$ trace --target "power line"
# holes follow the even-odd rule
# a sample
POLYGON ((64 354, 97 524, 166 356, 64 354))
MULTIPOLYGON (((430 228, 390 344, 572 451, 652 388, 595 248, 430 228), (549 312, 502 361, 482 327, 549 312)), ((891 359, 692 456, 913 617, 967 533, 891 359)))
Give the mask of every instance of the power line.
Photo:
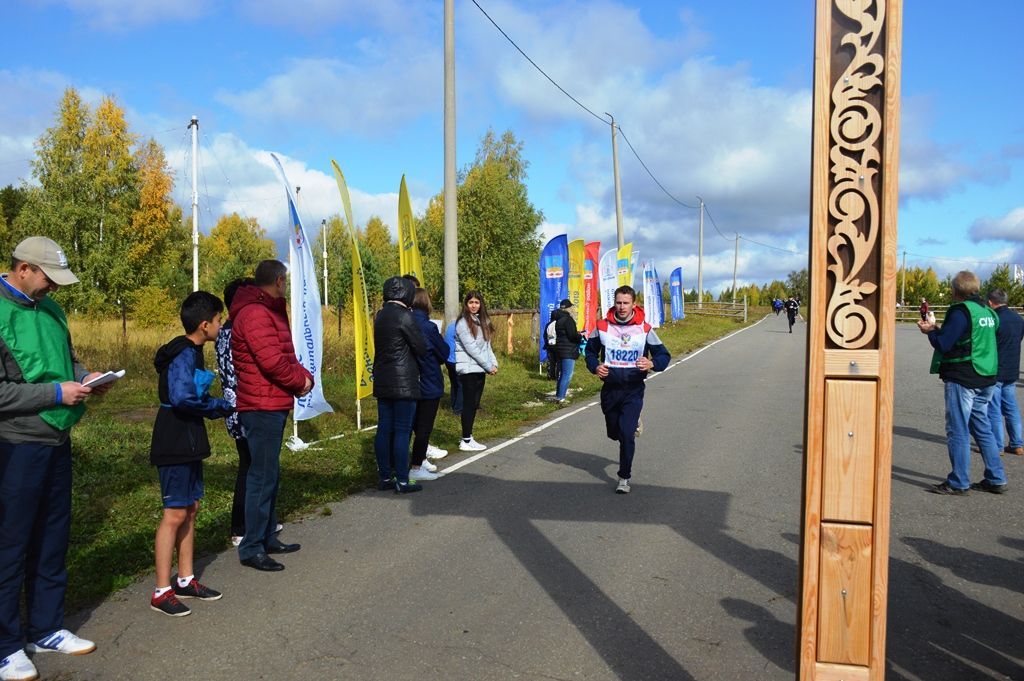
MULTIPOLYGON (((733 241, 733 239, 726 237, 718 227, 708 208, 707 204, 705 202, 704 209, 706 214, 710 220, 714 228, 718 233, 721 237, 727 241, 733 241)), ((738 233, 733 233, 738 237, 738 233)))
POLYGON ((807 253, 774 246, 750 239, 741 235, 740 234, 739 239, 747 242, 771 249, 797 255, 805 255, 807 253))
POLYGON ((658 180, 641 158, 620 126, 617 126, 621 135, 638 161, 651 178, 668 197, 675 202, 680 205, 690 209, 697 209, 698 207, 681 201, 671 194, 658 180))
MULTIPOLYGON (((606 125, 610 122, 600 116, 571 94, 550 76, 520 47, 482 7, 477 0, 472 0, 473 3, 488 20, 523 57, 555 87, 593 117, 606 125)), ((634 156, 650 177, 666 196, 679 205, 689 209, 697 209, 697 206, 681 201, 665 188, 646 164, 630 141, 621 126, 617 125, 614 120, 610 123, 616 127, 629 147, 634 156)), ((719 228, 707 210, 707 203, 705 209, 715 229, 721 237, 727 241, 733 241, 733 239, 725 236, 719 228)), ((759 245, 789 253, 797 252, 745 239, 759 245)))
POLYGON ((476 0, 472 0, 473 3, 490 22, 527 61, 532 65, 551 83, 580 107, 592 116, 604 124, 609 123, 606 119, 598 115, 572 95, 567 91, 553 79, 522 50, 511 38, 487 13, 476 0))

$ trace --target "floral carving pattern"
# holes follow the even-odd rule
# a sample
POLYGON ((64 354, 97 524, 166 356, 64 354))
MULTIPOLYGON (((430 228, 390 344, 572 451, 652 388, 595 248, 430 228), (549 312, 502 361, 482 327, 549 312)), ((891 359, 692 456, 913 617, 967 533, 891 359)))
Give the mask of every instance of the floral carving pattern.
POLYGON ((830 169, 833 186, 829 198, 830 221, 836 225, 827 243, 828 270, 835 278, 835 286, 827 307, 827 334, 842 349, 857 349, 869 344, 876 337, 877 321, 872 311, 860 303, 878 289, 875 283, 860 280, 860 273, 875 249, 880 229, 879 201, 873 181, 880 169, 881 155, 878 144, 882 131, 882 116, 867 95, 883 85, 884 57, 875 50, 881 36, 885 12, 885 0, 835 0, 835 7, 844 15, 858 24, 860 30, 842 35, 841 44, 853 48, 852 60, 833 87, 832 94, 830 169), (849 252, 845 259, 841 254, 843 248, 849 252), (857 227, 859 221, 864 227, 864 231, 857 227))

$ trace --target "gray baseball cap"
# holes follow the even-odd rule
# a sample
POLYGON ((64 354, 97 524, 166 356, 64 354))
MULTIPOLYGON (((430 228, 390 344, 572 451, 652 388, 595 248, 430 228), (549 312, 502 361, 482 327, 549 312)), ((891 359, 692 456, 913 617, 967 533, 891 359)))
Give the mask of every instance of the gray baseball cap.
POLYGON ((62 248, 56 242, 46 237, 35 236, 24 239, 16 247, 12 255, 14 259, 39 267, 51 281, 62 286, 79 283, 79 280, 68 267, 68 260, 62 248))

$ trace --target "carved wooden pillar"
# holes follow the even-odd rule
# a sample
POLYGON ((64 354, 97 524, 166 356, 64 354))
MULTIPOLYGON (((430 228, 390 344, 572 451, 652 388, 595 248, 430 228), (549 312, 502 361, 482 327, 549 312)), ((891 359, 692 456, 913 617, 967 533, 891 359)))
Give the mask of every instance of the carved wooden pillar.
POLYGON ((879 681, 884 678, 889 531, 896 275, 896 244, 901 0, 817 0, 811 194, 809 339, 807 364, 805 457, 798 646, 798 678, 802 681, 879 681))

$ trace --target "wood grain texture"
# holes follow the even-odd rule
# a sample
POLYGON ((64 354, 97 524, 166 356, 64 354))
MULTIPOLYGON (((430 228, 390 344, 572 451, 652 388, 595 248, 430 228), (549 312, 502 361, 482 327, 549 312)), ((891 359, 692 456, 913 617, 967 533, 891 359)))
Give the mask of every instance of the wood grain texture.
POLYGON ((870 670, 864 667, 858 667, 847 665, 840 665, 828 663, 818 663, 816 666, 816 681, 871 681, 870 670))
POLYGON ((870 656, 869 652, 873 595, 872 582, 872 529, 866 526, 831 523, 823 523, 821 531, 821 558, 820 581, 818 661, 867 666, 870 656))
POLYGON ((828 349, 824 350, 825 358, 825 377, 846 376, 872 378, 877 377, 879 373, 880 361, 879 350, 843 350, 828 349))
POLYGON ((823 521, 872 523, 875 510, 874 506, 877 384, 873 381, 842 380, 830 379, 826 381, 825 418, 825 438, 823 472, 823 521))

